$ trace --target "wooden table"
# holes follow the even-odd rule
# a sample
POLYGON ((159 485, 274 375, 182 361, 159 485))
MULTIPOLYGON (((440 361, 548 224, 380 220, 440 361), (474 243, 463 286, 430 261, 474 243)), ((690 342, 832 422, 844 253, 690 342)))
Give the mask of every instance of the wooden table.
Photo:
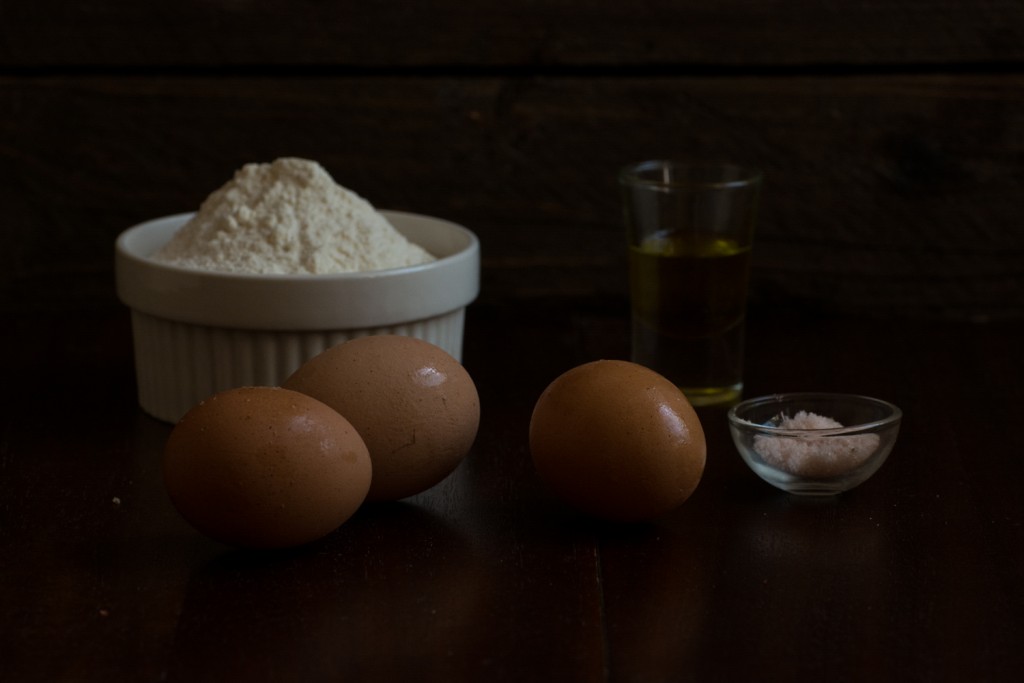
POLYGON ((197 534, 177 515, 163 492, 158 461, 171 427, 147 417, 136 407, 127 314, 123 310, 20 314, 2 338, 4 383, 0 439, 0 681, 488 681, 1009 680, 1024 667, 1024 471, 1019 432, 1024 408, 1023 322, 970 325, 751 311, 746 394, 799 390, 855 391, 894 401, 906 412, 900 439, 886 465, 861 488, 827 500, 800 500, 769 487, 746 468, 730 443, 723 410, 700 411, 710 447, 707 471, 695 495, 675 512, 645 525, 610 525, 575 516, 547 496, 532 472, 525 438, 532 405, 548 381, 575 364, 626 352, 626 319, 620 306, 567 301, 545 304, 479 305, 469 309, 465 361, 480 390, 483 408, 480 435, 467 461, 441 485, 408 501, 365 508, 324 541, 296 551, 259 553, 231 550, 197 534))

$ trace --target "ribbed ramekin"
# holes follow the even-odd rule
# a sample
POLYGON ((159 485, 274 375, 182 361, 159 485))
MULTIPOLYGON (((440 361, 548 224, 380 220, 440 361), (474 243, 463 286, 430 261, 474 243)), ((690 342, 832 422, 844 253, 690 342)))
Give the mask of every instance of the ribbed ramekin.
POLYGON ((448 221, 416 214, 384 211, 384 215, 405 236, 437 257, 437 261, 403 268, 332 275, 244 275, 195 270, 160 263, 149 258, 193 214, 179 214, 141 223, 120 234, 114 247, 117 295, 131 310, 138 399, 143 410, 158 419, 175 423, 191 406, 218 391, 239 386, 276 386, 307 360, 325 349, 352 338, 374 334, 400 334, 428 340, 461 361, 465 308, 479 293, 480 253, 479 241, 470 230, 448 221))

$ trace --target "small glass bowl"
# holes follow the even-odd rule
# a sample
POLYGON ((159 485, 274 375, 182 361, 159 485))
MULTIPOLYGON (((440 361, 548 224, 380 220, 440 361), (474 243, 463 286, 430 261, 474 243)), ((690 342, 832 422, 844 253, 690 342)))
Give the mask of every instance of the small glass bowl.
POLYGON ((872 476, 886 460, 896 440, 903 412, 892 403, 864 396, 823 393, 787 393, 750 399, 733 406, 728 414, 731 436, 742 458, 757 475, 773 486, 790 493, 804 495, 832 495, 854 488, 872 476))

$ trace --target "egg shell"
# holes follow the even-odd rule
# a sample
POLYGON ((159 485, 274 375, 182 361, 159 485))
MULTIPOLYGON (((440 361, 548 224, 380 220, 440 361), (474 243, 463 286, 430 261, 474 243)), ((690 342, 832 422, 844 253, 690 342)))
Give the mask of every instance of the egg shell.
POLYGON ((684 502, 697 488, 706 463, 706 440, 700 420, 681 390, 663 376, 643 366, 626 361, 600 360, 575 367, 554 380, 541 394, 532 413, 529 429, 530 452, 538 475, 551 492, 570 505, 586 513, 615 521, 636 521, 661 516, 684 502))
POLYGON ((217 393, 189 410, 174 428, 166 444, 163 471, 165 485, 173 504, 187 521, 206 535, 230 545, 254 548, 277 548, 302 545, 327 535, 351 517, 365 499, 373 472, 368 450, 355 428, 334 410, 312 397, 282 388, 246 387, 217 393))
POLYGON ((326 350, 305 363, 283 383, 285 387, 308 394, 329 405, 349 420, 367 444, 373 464, 373 477, 367 499, 371 501, 398 500, 424 491, 446 478, 467 455, 476 437, 480 418, 480 402, 475 384, 463 366, 443 349, 421 339, 398 335, 374 335, 350 340, 326 350))

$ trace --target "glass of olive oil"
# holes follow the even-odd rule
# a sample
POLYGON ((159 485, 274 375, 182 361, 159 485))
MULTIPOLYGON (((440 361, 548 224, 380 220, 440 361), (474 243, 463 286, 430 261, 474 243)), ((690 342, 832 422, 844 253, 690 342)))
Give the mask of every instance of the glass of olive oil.
POLYGON ((752 246, 762 177, 758 171, 731 164, 695 164, 657 159, 628 166, 620 172, 629 249, 633 361, 652 368, 678 385, 694 405, 720 405, 736 402, 742 394, 744 325, 752 246))

